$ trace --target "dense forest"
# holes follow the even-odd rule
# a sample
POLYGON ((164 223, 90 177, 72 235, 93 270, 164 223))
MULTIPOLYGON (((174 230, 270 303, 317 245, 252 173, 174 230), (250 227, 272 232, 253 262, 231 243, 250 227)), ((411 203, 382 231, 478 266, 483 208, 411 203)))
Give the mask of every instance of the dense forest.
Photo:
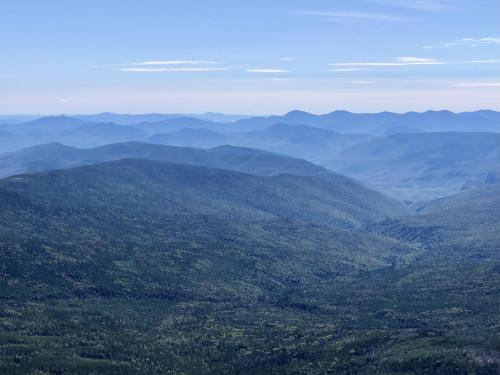
POLYGON ((293 157, 236 147, 208 150, 130 143, 83 150, 57 145, 49 145, 67 165, 55 164, 45 146, 4 155, 4 166, 9 160, 42 172, 13 175, 0 180, 0 373, 11 374, 464 374, 498 374, 500 370, 500 214, 500 190, 495 183, 476 185, 442 199, 401 203, 351 179, 293 157))

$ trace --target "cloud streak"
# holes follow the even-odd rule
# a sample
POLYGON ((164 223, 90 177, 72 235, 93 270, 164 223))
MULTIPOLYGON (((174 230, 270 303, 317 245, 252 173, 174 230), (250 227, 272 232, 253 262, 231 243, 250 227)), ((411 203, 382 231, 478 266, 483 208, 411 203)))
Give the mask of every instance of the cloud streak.
POLYGON ((326 21, 354 20, 377 21, 400 21, 409 20, 410 18, 392 14, 379 13, 363 12, 345 12, 323 11, 295 11, 294 14, 306 16, 316 17, 326 21))
POLYGON ((433 59, 428 58, 406 57, 400 57, 395 60, 397 61, 377 62, 345 62, 329 64, 330 66, 343 67, 396 67, 401 66, 424 65, 440 65, 447 64, 446 62, 440 61, 433 59))
POLYGON ((228 68, 218 68, 196 67, 159 67, 155 68, 145 67, 127 67, 125 68, 120 68, 119 71, 130 72, 207 72, 224 71, 228 68))
POLYGON ((167 65, 214 65, 218 64, 218 62, 209 60, 155 60, 153 61, 147 61, 136 63, 126 64, 124 65, 143 66, 167 65))
POLYGON ((331 69, 328 71, 335 72, 353 72, 369 70, 365 68, 338 68, 336 69, 331 69))
POLYGON ((398 60, 399 61, 406 63, 425 63, 434 62, 437 60, 430 58, 422 58, 410 56, 402 56, 404 57, 399 57, 398 60))
POLYGON ((367 0, 370 2, 390 6, 409 9, 414 10, 428 12, 441 12, 458 11, 457 2, 454 0, 367 0))
POLYGON ((254 69, 247 69, 244 71, 251 73, 288 73, 291 71, 283 69, 265 68, 256 68, 254 69))
POLYGON ((463 64, 477 64, 500 63, 500 60, 495 59, 483 60, 454 61, 442 61, 430 58, 408 57, 399 57, 394 61, 372 62, 347 62, 335 63, 329 64, 329 66, 340 67, 346 67, 340 69, 351 69, 350 67, 354 67, 352 69, 356 69, 359 67, 395 67, 408 66, 431 65, 463 64))
POLYGON ((103 65, 93 65, 92 68, 115 68, 119 71, 128 72, 143 72, 147 73, 170 72, 211 72, 228 70, 227 67, 218 67, 219 62, 211 60, 180 60, 150 60, 139 62, 115 64, 103 65))
POLYGON ((128 63, 92 65, 92 68, 120 68, 117 70, 126 71, 152 71, 150 72, 159 71, 190 71, 213 70, 215 69, 220 70, 225 68, 199 67, 197 66, 204 65, 213 66, 219 64, 219 62, 211 60, 150 60, 147 61, 128 63))
POLYGON ((429 45, 422 47, 425 49, 448 48, 455 47, 475 47, 493 45, 500 45, 500 37, 484 37, 480 38, 464 38, 451 42, 440 43, 435 45, 429 45))

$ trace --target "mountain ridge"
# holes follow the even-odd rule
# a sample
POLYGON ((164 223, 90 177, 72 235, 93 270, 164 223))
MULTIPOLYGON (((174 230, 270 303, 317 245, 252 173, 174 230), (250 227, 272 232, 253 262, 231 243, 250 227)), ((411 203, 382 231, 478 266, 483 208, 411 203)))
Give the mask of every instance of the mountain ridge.
POLYGON ((82 149, 57 143, 35 146, 6 154, 0 155, 0 177, 30 171, 39 171, 69 167, 128 158, 141 158, 217 167, 223 169, 236 170, 265 175, 280 173, 305 174, 327 173, 329 171, 304 160, 282 155, 254 149, 233 147, 206 149, 159 145, 140 142, 125 142, 96 147, 91 149, 82 149))
MULTIPOLYGON (((74 199, 68 199, 74 193, 69 188, 67 192, 68 205, 78 201, 80 205, 86 206, 96 199, 90 192, 97 188, 102 189, 109 185, 108 179, 116 178, 116 187, 101 196, 113 195, 112 190, 125 189, 123 194, 127 193, 127 186, 133 181, 135 185, 147 190, 151 185, 150 194, 155 197, 143 203, 150 211, 161 210, 168 206, 169 199, 165 192, 170 191, 179 210, 178 214, 200 209, 202 214, 208 214, 219 205, 224 217, 231 216, 240 206, 244 216, 267 217, 268 213, 279 218, 294 218, 324 225, 329 223, 347 227, 360 227, 364 221, 382 220, 387 215, 393 217, 406 214, 406 210, 403 205, 363 186, 355 181, 332 172, 324 174, 303 176, 284 174, 272 176, 261 176, 232 171, 185 164, 168 163, 163 161, 136 159, 122 159, 114 161, 60 170, 12 176, 0 181, 0 187, 10 185, 17 191, 24 186, 29 186, 30 181, 37 181, 35 185, 43 191, 58 190, 57 183, 71 178, 69 184, 80 189, 86 187, 90 189, 85 202, 77 194, 74 199), (215 201, 219 203, 206 206, 204 202, 215 201), (289 206, 291 201, 295 202, 294 206, 289 206), (167 201, 160 205, 162 199, 167 201)), ((37 201, 43 202, 49 199, 44 195, 40 195, 31 187, 29 191, 37 196, 37 201)))

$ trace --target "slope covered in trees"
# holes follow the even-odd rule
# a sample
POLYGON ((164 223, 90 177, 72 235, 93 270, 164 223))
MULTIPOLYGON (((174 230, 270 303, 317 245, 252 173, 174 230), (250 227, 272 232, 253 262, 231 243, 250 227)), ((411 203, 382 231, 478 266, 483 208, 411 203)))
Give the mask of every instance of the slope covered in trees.
MULTIPOLYGON (((1 279, 0 292, 0 371, 11 374, 49 373, 54 374, 235 374, 286 373, 315 374, 333 373, 344 374, 496 374, 499 370, 498 316, 500 289, 497 231, 490 231, 487 238, 482 231, 495 214, 499 191, 491 189, 469 194, 466 206, 459 197, 418 207, 422 215, 400 217, 400 206, 352 181, 336 174, 259 176, 217 169, 144 160, 124 160, 58 171, 13 176, 0 182, 1 279), (492 242, 488 252, 474 239, 476 235, 492 242), (456 237, 454 231, 463 228, 467 238, 456 237)), ((498 218, 489 224, 498 228, 498 218)))

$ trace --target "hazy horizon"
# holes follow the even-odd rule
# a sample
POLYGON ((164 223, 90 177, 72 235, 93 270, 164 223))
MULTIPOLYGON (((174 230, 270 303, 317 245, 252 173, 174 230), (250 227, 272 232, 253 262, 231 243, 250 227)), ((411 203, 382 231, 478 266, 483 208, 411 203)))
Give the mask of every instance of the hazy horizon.
POLYGON ((336 107, 355 112, 448 110, 471 111, 486 108, 500 110, 500 27, 497 21, 500 3, 492 0, 469 2, 462 0, 357 0, 348 2, 310 1, 256 1, 251 4, 221 0, 201 4, 193 0, 180 3, 149 1, 148 6, 139 8, 131 1, 42 2, 27 0, 0 3, 0 38, 5 58, 1 62, 0 113, 97 113, 106 111, 122 113, 198 113, 211 112, 257 114, 284 113, 297 108, 314 113, 325 113, 336 107))
POLYGON ((99 115, 105 114, 124 115, 160 115, 195 116, 211 115, 209 114, 228 116, 255 117, 282 116, 295 111, 309 113, 318 116, 329 114, 335 112, 348 112, 356 114, 376 114, 385 112, 399 114, 434 112, 451 112, 456 114, 463 113, 470 113, 482 111, 492 111, 496 112, 500 111, 492 108, 480 108, 472 110, 450 110, 446 108, 438 109, 429 109, 418 111, 411 110, 407 111, 392 111, 388 110, 374 111, 352 111, 341 108, 323 112, 319 112, 307 111, 299 108, 295 108, 288 111, 273 113, 262 113, 258 112, 254 113, 233 113, 213 111, 195 113, 195 112, 118 112, 104 111, 100 112, 64 113, 28 113, 0 113, 0 117, 14 117, 18 116, 35 117, 53 117, 64 116, 69 117, 76 116, 99 115))

